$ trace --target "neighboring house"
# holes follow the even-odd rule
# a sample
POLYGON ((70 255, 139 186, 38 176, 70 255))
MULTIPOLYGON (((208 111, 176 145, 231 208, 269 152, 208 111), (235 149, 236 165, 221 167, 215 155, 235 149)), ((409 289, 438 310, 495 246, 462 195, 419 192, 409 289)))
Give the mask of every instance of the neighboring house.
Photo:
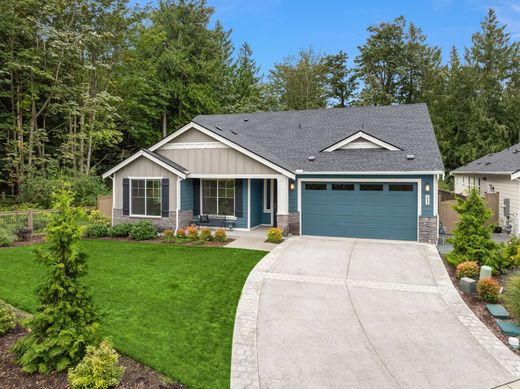
POLYGON ((197 116, 192 121, 149 148, 139 151, 104 174, 113 179, 113 223, 144 219, 153 221, 161 228, 184 228, 199 214, 209 214, 210 225, 220 225, 223 218, 231 220, 235 228, 252 229, 261 225, 278 226, 293 234, 392 239, 433 242, 437 240, 437 182, 444 169, 426 104, 338 108, 332 109, 197 116))
POLYGON ((486 193, 499 193, 499 203, 501 210, 499 213, 499 225, 503 227, 506 225, 508 217, 515 233, 519 233, 520 185, 520 143, 497 153, 489 154, 457 169, 452 172, 455 183, 455 192, 459 194, 467 194, 470 188, 477 188, 482 196, 486 193))

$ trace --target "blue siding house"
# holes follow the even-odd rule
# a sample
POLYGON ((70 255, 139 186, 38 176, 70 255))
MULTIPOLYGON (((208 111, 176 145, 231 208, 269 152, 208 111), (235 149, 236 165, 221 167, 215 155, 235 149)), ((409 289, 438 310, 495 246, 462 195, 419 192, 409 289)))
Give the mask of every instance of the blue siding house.
POLYGON ((437 183, 445 172, 427 107, 423 104, 373 107, 355 107, 298 111, 268 112, 197 116, 189 123, 149 148, 139 151, 103 175, 112 178, 114 195, 113 222, 145 219, 152 220, 161 228, 180 228, 204 218, 207 225, 249 230, 261 225, 281 227, 285 233, 309 235, 436 242, 438 229, 437 206, 437 183))

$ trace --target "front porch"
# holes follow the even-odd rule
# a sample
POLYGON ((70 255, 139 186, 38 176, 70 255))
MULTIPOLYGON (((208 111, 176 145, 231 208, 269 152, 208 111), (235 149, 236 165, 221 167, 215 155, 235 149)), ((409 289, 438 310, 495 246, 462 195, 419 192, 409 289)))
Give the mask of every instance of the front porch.
MULTIPOLYGON (((251 231, 258 227, 280 226, 287 234, 289 230, 289 206, 291 194, 294 190, 294 186, 291 186, 287 177, 276 175, 270 175, 250 177, 230 177, 224 174, 223 177, 217 176, 201 176, 179 180, 178 197, 177 201, 179 205, 178 214, 178 228, 183 228, 194 222, 207 227, 225 227, 229 230, 236 231, 251 231)), ((295 200, 292 207, 296 208, 295 200)), ((292 197, 296 200, 295 192, 292 197)), ((299 231, 290 231, 294 234, 299 231)))

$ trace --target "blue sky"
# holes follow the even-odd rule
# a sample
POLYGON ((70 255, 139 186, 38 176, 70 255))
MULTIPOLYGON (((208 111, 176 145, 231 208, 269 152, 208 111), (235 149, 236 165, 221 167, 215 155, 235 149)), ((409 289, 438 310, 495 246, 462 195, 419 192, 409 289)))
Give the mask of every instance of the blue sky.
POLYGON ((252 47, 255 59, 260 66, 262 73, 266 73, 273 64, 280 61, 289 54, 294 54, 301 48, 311 47, 315 50, 331 53, 344 49, 352 59, 357 53, 357 46, 362 45, 367 37, 366 26, 393 19, 397 16, 402 15, 422 28, 428 37, 428 42, 442 48, 444 60, 448 58, 450 47, 454 45, 461 50, 471 42, 471 35, 480 28, 480 24, 489 7, 496 9, 500 22, 508 24, 508 30, 516 41, 520 38, 520 0, 417 0, 413 1, 379 0, 358 1, 346 0, 317 0, 313 1, 299 0, 208 0, 209 5, 215 7, 215 18, 220 20, 227 29, 231 28, 233 42, 237 48, 246 40, 252 47))

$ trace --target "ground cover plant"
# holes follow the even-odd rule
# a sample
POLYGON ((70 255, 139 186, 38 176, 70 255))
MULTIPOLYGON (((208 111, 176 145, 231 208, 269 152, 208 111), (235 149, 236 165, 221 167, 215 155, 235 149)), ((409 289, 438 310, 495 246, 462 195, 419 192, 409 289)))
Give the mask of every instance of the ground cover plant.
MULTIPOLYGON (((191 388, 219 388, 228 387, 231 355, 231 344, 236 308, 243 285, 249 272, 266 252, 212 247, 191 247, 172 245, 153 245, 145 243, 108 240, 84 240, 79 243, 79 249, 88 254, 89 272, 84 279, 101 314, 100 336, 110 336, 118 351, 146 364, 191 388)), ((0 298, 21 309, 34 313, 38 304, 33 286, 40 284, 45 272, 45 267, 34 261, 34 247, 25 246, 3 249, 0 259, 0 298)))

